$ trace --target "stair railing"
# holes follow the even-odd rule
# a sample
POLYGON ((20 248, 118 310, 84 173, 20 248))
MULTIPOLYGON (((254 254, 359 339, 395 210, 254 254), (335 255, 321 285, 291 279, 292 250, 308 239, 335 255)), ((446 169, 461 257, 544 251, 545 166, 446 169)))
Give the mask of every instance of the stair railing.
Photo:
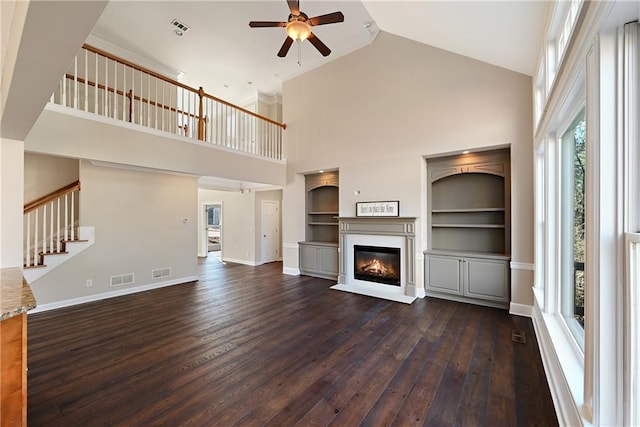
POLYGON ((66 253, 66 241, 78 241, 77 229, 79 193, 80 189, 80 182, 76 181, 24 205, 24 268, 43 266, 45 255, 66 253))
POLYGON ((68 71, 63 77, 58 88, 51 96, 52 103, 190 138, 238 151, 278 160, 283 159, 282 132, 287 126, 263 116, 206 93, 202 87, 196 89, 94 47, 85 44, 75 58, 68 71))

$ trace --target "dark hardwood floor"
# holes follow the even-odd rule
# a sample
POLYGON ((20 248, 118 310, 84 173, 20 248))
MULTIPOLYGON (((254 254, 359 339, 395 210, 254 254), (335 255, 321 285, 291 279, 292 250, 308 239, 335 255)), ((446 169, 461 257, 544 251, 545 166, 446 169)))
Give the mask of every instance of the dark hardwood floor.
POLYGON ((281 275, 282 263, 253 267, 231 264, 223 265, 212 257, 200 262, 200 281, 29 316, 28 420, 30 426, 180 426, 328 425, 345 426, 421 425, 436 426, 553 426, 557 423, 530 319, 507 315, 506 311, 428 298, 407 305, 328 289, 332 281, 281 275), (526 345, 511 341, 512 329, 526 332, 526 345))

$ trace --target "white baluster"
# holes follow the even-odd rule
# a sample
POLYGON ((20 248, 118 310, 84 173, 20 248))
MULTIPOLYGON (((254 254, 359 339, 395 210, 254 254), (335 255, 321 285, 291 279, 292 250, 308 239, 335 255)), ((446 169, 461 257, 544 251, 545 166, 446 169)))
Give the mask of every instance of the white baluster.
POLYGON ((73 106, 76 110, 78 107, 78 76, 77 78, 78 70, 78 59, 77 54, 74 58, 74 91, 73 106))
POLYGON ((98 108, 98 100, 99 92, 98 94, 99 78, 99 74, 98 57, 97 53, 94 53, 95 63, 95 72, 94 93, 94 112, 99 115, 98 108))
MULTIPOLYGON (((147 78, 148 85, 147 90, 147 126, 151 127, 150 126, 150 113, 151 103, 150 105, 151 99, 151 78, 150 74, 147 78)), ((141 77, 141 81, 142 83, 142 79, 141 77)))
POLYGON ((60 196, 57 200, 57 225, 56 238, 57 252, 61 252, 61 226, 60 205, 60 196))
POLYGON ((25 265, 30 267, 31 263, 31 212, 26 213, 26 260, 25 265))
POLYGON ((105 90, 103 95, 104 107, 104 116, 106 117, 110 117, 110 109, 108 103, 108 97, 109 99, 108 90, 108 65, 109 61, 106 57, 104 58, 105 62, 105 90))
POLYGON ((113 102, 113 109, 114 111, 113 118, 118 119, 118 107, 117 94, 118 78, 117 80, 118 74, 118 62, 114 61, 114 81, 113 102))
POLYGON ((54 205, 54 201, 52 201, 50 205, 50 222, 49 243, 49 252, 54 252, 53 237, 54 239, 54 213, 53 215, 54 209, 53 211, 54 205))
POLYGON ((63 76, 62 93, 61 99, 62 97, 61 104, 62 106, 66 106, 67 104, 67 79, 66 72, 63 76))
POLYGON ((38 220, 38 213, 39 209, 35 209, 34 212, 35 219, 34 224, 34 264, 32 265, 37 265, 38 255, 39 242, 38 239, 39 239, 38 228, 39 221, 38 220))
POLYGON ((75 196, 76 192, 75 191, 71 193, 71 240, 76 240, 75 227, 75 196))
POLYGON ((46 204, 42 206, 43 210, 42 232, 42 243, 43 253, 47 253, 47 213, 46 204))
POLYGON ((84 78, 85 78, 84 102, 84 111, 88 111, 88 98, 89 94, 88 87, 89 76, 88 67, 88 51, 85 49, 83 49, 84 53, 85 61, 85 66, 84 70, 85 74, 84 78))
POLYGON ((68 194, 66 194, 64 195, 65 203, 65 230, 64 237, 65 241, 68 241, 69 240, 68 225, 68 194))
POLYGON ((123 102, 122 109, 122 113, 121 120, 123 121, 127 121, 127 113, 128 109, 126 105, 127 82, 126 75, 126 67, 123 63, 122 67, 123 71, 122 81, 123 87, 122 94, 123 92, 122 101, 123 102))

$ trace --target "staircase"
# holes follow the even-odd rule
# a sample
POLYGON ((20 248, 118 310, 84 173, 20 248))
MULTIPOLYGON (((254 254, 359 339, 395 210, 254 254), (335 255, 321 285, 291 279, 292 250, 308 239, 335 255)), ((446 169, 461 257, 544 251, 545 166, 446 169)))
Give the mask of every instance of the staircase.
POLYGON ((94 242, 94 227, 78 227, 80 182, 76 181, 25 205, 24 210, 24 251, 23 274, 28 283, 31 283, 91 246, 94 242))

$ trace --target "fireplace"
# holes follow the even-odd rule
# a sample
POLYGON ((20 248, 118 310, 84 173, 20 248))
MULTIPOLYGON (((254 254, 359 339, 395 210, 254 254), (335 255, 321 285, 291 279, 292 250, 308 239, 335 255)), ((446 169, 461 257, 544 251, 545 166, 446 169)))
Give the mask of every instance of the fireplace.
POLYGON ((380 283, 388 285, 401 286, 400 273, 401 269, 400 258, 400 248, 373 246, 354 245, 354 260, 353 264, 354 268, 354 278, 360 280, 380 283))
POLYGON ((332 289, 380 298, 410 304, 416 299, 415 274, 415 217, 339 217, 339 270, 338 283, 332 289))

